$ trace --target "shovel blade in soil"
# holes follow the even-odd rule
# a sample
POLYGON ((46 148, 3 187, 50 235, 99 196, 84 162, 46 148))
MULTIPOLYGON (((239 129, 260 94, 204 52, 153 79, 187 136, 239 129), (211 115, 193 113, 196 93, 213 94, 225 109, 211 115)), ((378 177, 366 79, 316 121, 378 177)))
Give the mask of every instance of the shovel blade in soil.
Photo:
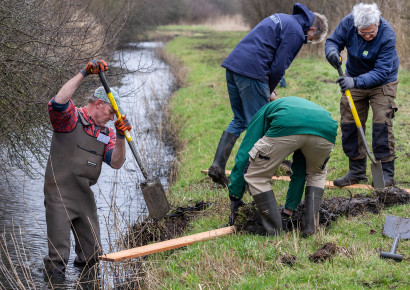
POLYGON ((400 235, 400 239, 410 239, 410 218, 387 215, 385 220, 385 224, 383 230, 383 235, 391 238, 395 238, 399 233, 400 235))
POLYGON ((371 168, 373 180, 373 187, 381 189, 385 187, 385 185, 382 167, 380 159, 376 161, 371 163, 371 168))
POLYGON ((170 206, 167 199, 163 188, 158 178, 156 178, 152 181, 147 181, 141 184, 142 193, 148 209, 149 215, 152 218, 158 220, 162 219, 170 210, 170 206))

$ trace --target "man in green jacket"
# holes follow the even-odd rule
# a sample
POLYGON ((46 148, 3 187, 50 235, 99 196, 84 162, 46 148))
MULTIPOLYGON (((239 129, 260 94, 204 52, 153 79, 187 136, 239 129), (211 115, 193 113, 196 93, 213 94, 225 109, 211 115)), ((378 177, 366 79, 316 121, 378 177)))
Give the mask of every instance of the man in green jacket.
POLYGON ((306 209, 302 224, 302 230, 304 237, 314 233, 318 219, 318 213, 324 190, 327 170, 326 166, 334 146, 337 133, 337 123, 325 109, 305 99, 297 97, 284 97, 271 102, 260 109, 250 122, 249 126, 235 159, 235 165, 231 174, 231 182, 228 187, 231 201, 231 209, 230 224, 233 224, 239 206, 243 204, 242 199, 247 182, 251 194, 254 199, 264 227, 269 235, 282 234, 282 218, 279 212, 275 197, 270 185, 270 181, 279 165, 284 161, 287 156, 293 153, 292 173, 285 205, 285 213, 290 213, 296 209, 301 200, 306 182, 305 197, 306 209))

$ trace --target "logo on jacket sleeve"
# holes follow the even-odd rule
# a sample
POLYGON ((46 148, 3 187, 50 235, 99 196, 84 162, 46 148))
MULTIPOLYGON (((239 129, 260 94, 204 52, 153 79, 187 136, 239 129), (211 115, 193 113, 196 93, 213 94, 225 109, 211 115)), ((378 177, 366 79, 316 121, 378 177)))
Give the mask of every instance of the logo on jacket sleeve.
POLYGON ((280 23, 281 28, 282 30, 282 24, 280 19, 278 15, 274 14, 275 15, 271 15, 270 17, 272 21, 276 24, 280 23))

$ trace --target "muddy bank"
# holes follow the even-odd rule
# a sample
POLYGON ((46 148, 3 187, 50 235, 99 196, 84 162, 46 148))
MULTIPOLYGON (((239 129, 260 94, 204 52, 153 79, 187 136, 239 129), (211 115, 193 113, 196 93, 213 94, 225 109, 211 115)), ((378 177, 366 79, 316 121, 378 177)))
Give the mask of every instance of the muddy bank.
MULTIPOLYGON (((388 188, 375 191, 369 196, 356 195, 349 198, 336 197, 324 200, 321 205, 319 223, 327 228, 341 216, 355 216, 369 212, 377 214, 385 207, 410 203, 410 194, 404 190, 399 188, 388 188)), ((134 224, 127 238, 128 243, 127 247, 139 247, 153 242, 157 242, 172 239, 183 235, 192 220, 199 218, 210 205, 210 204, 201 201, 192 206, 184 207, 179 207, 175 209, 161 221, 156 221, 151 219, 147 219, 142 222, 134 224)), ((235 224, 238 232, 249 234, 266 235, 266 232, 261 222, 259 215, 253 202, 240 207, 235 224)), ((299 228, 304 214, 304 200, 300 205, 292 216, 292 225, 299 228)), ((284 257, 284 264, 293 264, 292 257, 284 257)))
MULTIPOLYGON (((404 190, 399 188, 394 187, 373 191, 370 196, 354 195, 349 198, 337 197, 323 200, 319 213, 319 223, 326 227, 330 227, 332 222, 335 222, 340 216, 355 216, 369 212, 370 213, 378 214, 383 208, 395 205, 407 204, 410 203, 410 194, 404 190)), ((254 203, 250 203, 241 208, 240 208, 238 217, 235 223, 237 230, 244 233, 264 235, 266 234, 255 206, 254 203)), ((293 227, 300 227, 301 221, 305 211, 303 200, 292 216, 292 223, 293 227)))
POLYGON ((204 210, 210 206, 210 203, 198 202, 195 205, 186 207, 179 207, 172 210, 166 217, 159 221, 148 218, 141 222, 134 224, 127 237, 128 243, 131 247, 137 247, 149 244, 150 243, 168 240, 179 237, 184 234, 190 222, 191 221, 198 218, 204 210))

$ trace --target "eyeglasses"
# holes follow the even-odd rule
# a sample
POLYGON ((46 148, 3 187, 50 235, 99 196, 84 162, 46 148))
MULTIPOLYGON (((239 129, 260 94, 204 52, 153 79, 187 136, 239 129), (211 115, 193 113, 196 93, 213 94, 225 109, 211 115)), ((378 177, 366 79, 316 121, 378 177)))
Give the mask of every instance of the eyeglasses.
POLYGON ((373 36, 377 34, 377 32, 362 32, 358 31, 358 34, 362 36, 368 35, 373 36))

